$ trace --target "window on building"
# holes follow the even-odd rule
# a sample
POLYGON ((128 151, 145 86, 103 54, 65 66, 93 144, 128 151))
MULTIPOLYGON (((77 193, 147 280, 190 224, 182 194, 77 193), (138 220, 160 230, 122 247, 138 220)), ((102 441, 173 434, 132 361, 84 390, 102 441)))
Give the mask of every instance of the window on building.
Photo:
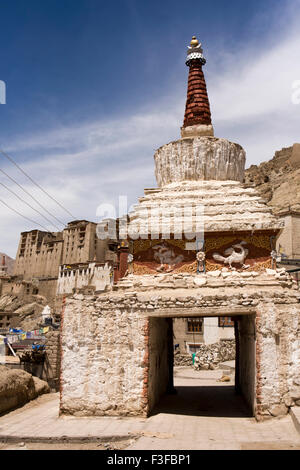
POLYGON ((192 318, 194 319, 188 319, 187 322, 187 332, 192 333, 202 333, 203 329, 203 319, 198 319, 192 318))
POLYGON ((230 327, 234 327, 234 322, 231 317, 219 317, 219 327, 224 327, 222 328, 230 327))

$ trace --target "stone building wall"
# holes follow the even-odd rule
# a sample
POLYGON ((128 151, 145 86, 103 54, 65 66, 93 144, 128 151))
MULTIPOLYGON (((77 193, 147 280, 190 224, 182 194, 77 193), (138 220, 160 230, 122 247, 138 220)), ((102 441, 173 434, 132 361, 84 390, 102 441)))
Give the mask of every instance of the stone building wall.
POLYGON ((61 264, 68 264, 84 262, 93 260, 97 251, 96 224, 85 221, 76 221, 68 224, 67 228, 63 232, 63 251, 61 264))
POLYGON ((24 291, 24 285, 21 280, 15 279, 13 277, 9 277, 1 280, 1 289, 0 294, 1 296, 6 295, 21 295, 24 291))
MULTIPOLYGON (((2 252, 0 252, 0 274, 4 267, 5 274, 10 275, 14 274, 13 273, 14 266, 15 262, 15 260, 6 254, 2 252), (5 264, 3 267, 3 260, 5 264)), ((1 277, 1 273, 0 275, 1 277)))
POLYGON ((58 275, 58 269, 62 259, 62 250, 63 246, 62 233, 60 232, 53 234, 37 230, 21 233, 21 235, 14 267, 14 275, 21 276, 26 280, 30 280, 34 277, 54 277, 58 275))
POLYGON ((299 213, 294 215, 293 218, 293 225, 292 229, 293 237, 293 258, 300 259, 300 211, 299 213))
POLYGON ((37 290, 38 288, 38 294, 45 297, 50 300, 54 299, 54 298, 56 294, 57 284, 57 280, 56 278, 54 279, 41 279, 34 282, 33 285, 37 290))
POLYGON ((229 340, 234 339, 234 327, 219 327, 219 318, 204 318, 204 340, 205 344, 213 344, 222 340, 229 340))
POLYGON ((291 213, 284 214, 279 217, 285 222, 285 226, 279 235, 277 239, 276 246, 278 252, 286 255, 290 259, 300 259, 300 213, 289 212, 291 213))
POLYGON ((30 281, 26 281, 13 277, 3 280, 0 295, 12 295, 22 297, 27 295, 40 295, 45 297, 48 299, 54 298, 56 294, 57 284, 57 279, 35 279, 30 281))
POLYGON ((187 318, 177 318, 173 320, 174 341, 174 345, 179 344, 179 350, 181 354, 187 354, 188 350, 188 344, 200 344, 204 342, 203 332, 199 333, 198 332, 192 333, 187 331, 187 318))
POLYGON ((195 349, 199 348, 202 343, 207 345, 214 344, 224 339, 229 340, 234 339, 234 327, 223 327, 219 326, 219 320, 216 316, 215 318, 202 318, 202 332, 193 331, 195 332, 188 331, 188 318, 176 318, 173 323, 174 337, 174 345, 179 345, 178 349, 182 355, 195 352, 195 349))
POLYGON ((276 243, 276 251, 279 253, 287 255, 288 258, 292 258, 293 250, 293 219, 291 215, 281 217, 281 219, 284 220, 285 225, 284 228, 280 233, 277 238, 276 243))

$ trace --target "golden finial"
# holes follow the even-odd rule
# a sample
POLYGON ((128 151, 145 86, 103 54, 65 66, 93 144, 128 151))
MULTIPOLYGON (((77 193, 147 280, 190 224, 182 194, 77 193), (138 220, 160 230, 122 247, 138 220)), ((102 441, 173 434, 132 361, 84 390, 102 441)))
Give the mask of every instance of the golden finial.
POLYGON ((192 47, 195 47, 199 45, 199 43, 195 35, 194 37, 193 35, 192 39, 191 43, 190 43, 192 47))

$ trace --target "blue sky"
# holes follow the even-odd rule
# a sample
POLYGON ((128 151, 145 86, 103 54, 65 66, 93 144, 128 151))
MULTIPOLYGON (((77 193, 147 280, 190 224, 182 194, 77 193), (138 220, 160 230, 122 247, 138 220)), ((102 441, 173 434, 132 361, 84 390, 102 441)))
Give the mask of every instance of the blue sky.
MULTIPOLYGON (((119 195, 128 195, 129 204, 137 202, 145 187, 155 186, 153 154, 156 148, 178 138, 183 118, 188 68, 184 65, 187 44, 195 33, 201 40, 207 60, 205 71, 216 136, 239 142, 247 152, 247 166, 270 159, 276 150, 300 141, 300 107, 291 102, 293 81, 300 80, 300 4, 299 0, 201 1, 188 3, 180 1, 116 0, 110 3, 99 0, 12 0, 0 4, 1 27, 0 31, 1 57, 0 77, 7 85, 7 103, 0 106, 0 147, 8 152, 34 178, 78 218, 97 220, 96 209, 103 202, 116 202, 119 195)), ((20 232, 33 229, 33 225, 1 206, 0 250, 15 257, 20 232)), ((71 219, 41 193, 20 173, 0 155, 0 166, 65 222, 71 219)), ((53 228, 1 187, 0 197, 28 217, 53 228)), ((0 180, 23 197, 19 189, 0 173, 0 180)))

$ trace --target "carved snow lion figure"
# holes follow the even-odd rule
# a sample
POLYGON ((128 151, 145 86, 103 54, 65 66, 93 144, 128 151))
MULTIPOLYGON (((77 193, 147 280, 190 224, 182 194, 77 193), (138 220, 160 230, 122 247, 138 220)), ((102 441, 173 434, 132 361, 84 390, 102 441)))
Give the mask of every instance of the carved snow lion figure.
POLYGON ((220 255, 221 254, 215 253, 212 255, 214 259, 215 260, 229 265, 231 269, 233 269, 232 264, 241 264, 243 269, 247 269, 251 266, 249 265, 245 265, 245 260, 249 254, 249 250, 243 247, 248 244, 247 243, 243 241, 241 243, 234 245, 226 250, 224 253, 225 257, 220 255), (241 251, 236 251, 236 250, 240 250, 241 251))
POLYGON ((175 267, 175 265, 183 261, 184 259, 183 255, 176 256, 174 252, 174 250, 170 249, 167 245, 163 244, 161 244, 156 246, 152 249, 155 251, 154 255, 154 259, 162 264, 157 269, 158 272, 162 272, 166 270, 166 272, 171 272, 175 267), (167 271, 165 265, 167 265, 168 266, 167 271))

